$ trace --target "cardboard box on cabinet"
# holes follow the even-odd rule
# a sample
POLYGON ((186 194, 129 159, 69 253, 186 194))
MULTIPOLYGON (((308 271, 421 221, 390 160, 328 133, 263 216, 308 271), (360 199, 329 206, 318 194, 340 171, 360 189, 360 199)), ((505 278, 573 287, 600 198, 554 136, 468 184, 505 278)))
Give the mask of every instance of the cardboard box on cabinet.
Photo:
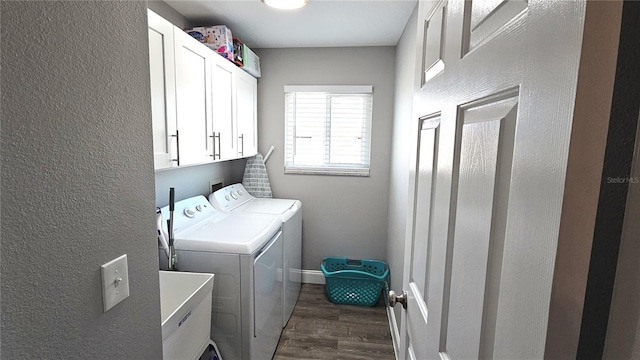
POLYGON ((243 64, 244 50, 243 52, 244 43, 238 38, 233 37, 234 62, 237 66, 241 67, 245 64, 243 64))
POLYGON ((244 43, 242 47, 243 49, 243 62, 242 69, 253 76, 257 78, 261 77, 260 61, 258 56, 247 46, 244 43))
POLYGON ((216 26, 206 27, 207 40, 205 44, 206 45, 216 51, 221 55, 230 61, 234 60, 232 32, 227 26, 223 25, 216 26))
POLYGON ((233 40, 231 31, 226 25, 217 25, 219 26, 197 27, 193 27, 195 28, 184 30, 190 35, 222 56, 230 61, 234 61, 233 40))
POLYGON ((204 27, 193 27, 195 28, 185 30, 185 32, 197 40, 202 43, 206 43, 206 28, 204 27))

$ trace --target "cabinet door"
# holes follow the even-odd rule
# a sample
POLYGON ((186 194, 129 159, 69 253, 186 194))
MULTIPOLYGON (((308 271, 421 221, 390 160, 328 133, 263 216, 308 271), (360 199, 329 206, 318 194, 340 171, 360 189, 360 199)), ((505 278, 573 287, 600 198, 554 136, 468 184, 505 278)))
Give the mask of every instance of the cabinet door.
POLYGON ((154 161, 154 168, 159 169, 177 166, 177 162, 172 159, 177 159, 175 138, 176 130, 176 113, 174 47, 173 25, 153 12, 149 10, 148 15, 149 53, 150 81, 153 133, 154 161))
POLYGON ((234 77, 235 65, 216 54, 213 54, 212 59, 212 123, 213 131, 215 160, 227 160, 237 158, 237 130, 234 116, 235 86, 234 77))
POLYGON ((240 69, 236 68, 236 115, 238 130, 238 157, 246 157, 255 155, 257 152, 257 79, 240 69))
POLYGON ((211 69, 210 64, 211 56, 215 55, 211 50, 178 28, 174 29, 176 71, 177 123, 179 138, 179 153, 180 165, 187 165, 213 161, 213 152, 211 134, 211 69))

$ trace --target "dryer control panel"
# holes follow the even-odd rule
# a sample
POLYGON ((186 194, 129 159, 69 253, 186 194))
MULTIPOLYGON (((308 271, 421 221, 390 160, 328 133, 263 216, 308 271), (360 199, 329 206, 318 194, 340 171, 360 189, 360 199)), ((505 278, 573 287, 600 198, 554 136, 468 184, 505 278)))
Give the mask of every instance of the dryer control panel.
POLYGON ((217 202, 217 204, 225 210, 231 211, 251 200, 255 198, 248 193, 242 184, 238 183, 236 184, 230 185, 216 191, 209 196, 209 202, 217 202))
MULTIPOLYGON (((201 195, 175 202, 174 219, 174 233, 183 230, 188 227, 196 224, 200 222, 219 217, 224 215, 214 209, 204 196, 201 195)), ((169 219, 169 206, 166 206, 161 209, 163 220, 163 224, 164 231, 167 231, 166 226, 166 220, 169 219)))

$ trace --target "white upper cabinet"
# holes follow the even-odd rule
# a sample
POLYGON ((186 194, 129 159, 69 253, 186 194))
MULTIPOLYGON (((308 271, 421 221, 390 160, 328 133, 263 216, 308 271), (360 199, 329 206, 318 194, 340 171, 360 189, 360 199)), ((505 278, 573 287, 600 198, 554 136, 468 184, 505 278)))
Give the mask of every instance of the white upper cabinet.
POLYGON ((175 47, 175 56, 178 132, 180 165, 188 165, 213 161, 213 144, 211 124, 212 117, 211 104, 211 57, 216 55, 208 48, 184 32, 176 28, 174 33, 175 47))
POLYGON ((152 111, 154 158, 154 169, 162 169, 177 166, 176 131, 176 108, 174 50, 174 26, 170 23, 153 12, 148 10, 149 56, 151 101, 152 111))
POLYGON ((238 157, 245 157, 252 156, 257 154, 257 79, 239 68, 236 68, 236 118, 238 130, 238 157))
POLYGON ((181 166, 236 159, 257 154, 257 80, 212 50, 166 20, 149 10, 148 14, 149 30, 150 81, 151 89, 154 154, 154 166, 156 170, 181 166))
POLYGON ((237 143, 236 138, 237 130, 234 112, 236 95, 235 84, 234 80, 235 76, 236 66, 232 63, 218 55, 214 54, 212 58, 212 102, 213 106, 212 121, 213 134, 211 134, 214 144, 214 152, 215 156, 214 160, 227 160, 237 158, 237 143))

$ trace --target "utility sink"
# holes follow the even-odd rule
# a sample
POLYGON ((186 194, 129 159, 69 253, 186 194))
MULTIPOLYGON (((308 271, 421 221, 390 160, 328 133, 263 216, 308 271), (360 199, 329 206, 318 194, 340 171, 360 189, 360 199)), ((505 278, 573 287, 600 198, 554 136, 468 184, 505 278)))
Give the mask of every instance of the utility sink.
POLYGON ((159 275, 162 327, 163 349, 163 356, 164 360, 179 359, 198 359, 208 345, 210 337, 211 312, 212 304, 213 274, 166 271, 160 271, 159 275))

